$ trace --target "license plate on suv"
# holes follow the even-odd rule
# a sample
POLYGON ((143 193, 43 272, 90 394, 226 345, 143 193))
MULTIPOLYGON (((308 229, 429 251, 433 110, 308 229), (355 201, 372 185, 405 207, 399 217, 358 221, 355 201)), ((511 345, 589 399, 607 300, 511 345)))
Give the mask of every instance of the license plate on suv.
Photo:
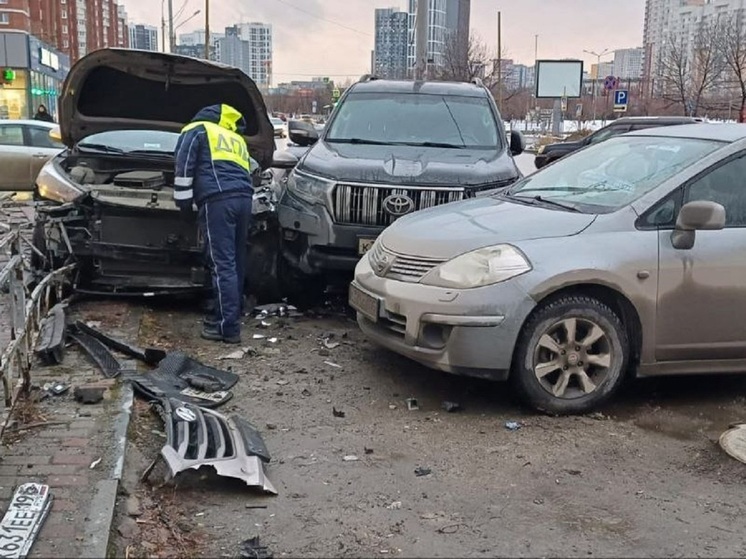
POLYGON ((378 319, 380 304, 380 299, 366 293, 358 288, 354 284, 350 284, 349 293, 349 305, 371 321, 376 322, 378 319))
POLYGON ((367 253, 371 248, 375 242, 376 238, 358 238, 358 254, 361 256, 367 253))

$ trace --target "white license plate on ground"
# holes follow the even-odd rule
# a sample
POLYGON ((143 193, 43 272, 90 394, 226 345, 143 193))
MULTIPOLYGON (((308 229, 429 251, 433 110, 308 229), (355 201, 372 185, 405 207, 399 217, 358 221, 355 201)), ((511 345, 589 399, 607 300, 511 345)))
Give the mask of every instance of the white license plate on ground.
POLYGON ((376 238, 358 238, 358 254, 362 256, 368 252, 371 248, 375 242, 376 238))
POLYGON ((227 397, 228 393, 227 391, 208 392, 201 391, 190 387, 183 389, 180 393, 183 395, 195 398, 213 402, 221 402, 227 397))
POLYGON ((354 284, 350 284, 349 293, 349 305, 373 322, 377 322, 379 313, 380 303, 380 299, 370 295, 357 288, 354 284))
POLYGON ((0 524, 0 558, 19 558, 26 557, 51 507, 52 498, 47 485, 32 483, 26 483, 18 487, 0 524))

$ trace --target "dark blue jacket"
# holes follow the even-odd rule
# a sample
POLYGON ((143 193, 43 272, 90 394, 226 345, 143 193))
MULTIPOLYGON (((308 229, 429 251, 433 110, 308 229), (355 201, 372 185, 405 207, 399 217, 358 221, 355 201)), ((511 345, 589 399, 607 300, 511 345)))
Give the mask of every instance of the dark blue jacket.
POLYGON ((231 106, 223 104, 205 107, 194 117, 191 123, 183 128, 175 150, 176 157, 174 199, 177 205, 182 208, 191 207, 193 202, 199 207, 208 199, 222 193, 244 193, 250 196, 253 192, 250 170, 250 156, 244 139, 240 134, 245 128, 245 122, 242 115, 231 106))

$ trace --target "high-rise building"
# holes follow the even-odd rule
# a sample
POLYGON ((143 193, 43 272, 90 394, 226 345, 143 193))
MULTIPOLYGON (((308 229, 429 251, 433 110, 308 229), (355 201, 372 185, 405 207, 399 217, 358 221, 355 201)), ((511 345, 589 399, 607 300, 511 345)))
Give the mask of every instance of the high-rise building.
POLYGON ((375 9, 375 47, 373 57, 373 73, 385 79, 406 79, 407 73, 408 14, 392 8, 375 9))
POLYGON ((254 22, 240 24, 226 28, 224 36, 216 42, 216 60, 222 63, 239 68, 247 74, 261 87, 267 88, 271 85, 272 63, 272 25, 254 22))
POLYGON ((127 29, 126 14, 117 0, 0 0, 0 24, 3 29, 25 31, 60 50, 74 61, 91 51, 107 47, 128 47, 129 39, 127 29))
POLYGON ((614 75, 615 71, 614 61, 610 61, 608 62, 602 62, 599 64, 592 64, 590 72, 590 78, 594 80, 602 80, 609 76, 614 75))
POLYGON ((664 62, 671 45, 675 44, 684 49, 691 49, 697 32, 703 23, 719 18, 723 18, 730 21, 737 17, 741 25, 746 25, 746 0, 646 0, 643 42, 644 52, 642 66, 642 72, 647 91, 659 92, 664 62))
POLYGON ((160 49, 158 28, 152 26, 137 24, 133 24, 129 26, 129 44, 130 48, 134 49, 152 51, 159 51, 160 49))
POLYGON ((614 57, 613 68, 615 76, 624 80, 635 79, 640 79, 642 76, 642 65, 644 53, 644 48, 629 48, 627 49, 621 49, 614 51, 614 57))
MULTIPOLYGON (((470 0, 429 0, 428 19, 428 34, 427 49, 428 67, 434 69, 440 68, 444 65, 447 52, 454 53, 458 56, 466 58, 468 47, 470 8, 470 0), (449 43, 455 45, 455 49, 446 49, 449 43)), ((416 56, 416 12, 417 0, 409 0, 409 16, 408 20, 409 35, 407 59, 408 69, 414 68, 416 56)), ((468 61, 461 61, 464 67, 468 61)))

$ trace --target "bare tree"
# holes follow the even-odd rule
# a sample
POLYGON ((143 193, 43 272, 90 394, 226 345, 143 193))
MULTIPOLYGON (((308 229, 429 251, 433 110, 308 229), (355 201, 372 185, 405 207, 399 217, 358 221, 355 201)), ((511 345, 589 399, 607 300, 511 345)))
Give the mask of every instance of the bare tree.
POLYGON ((469 82, 479 77, 488 85, 497 79, 492 59, 489 55, 487 46, 477 35, 471 34, 466 42, 458 41, 453 35, 447 38, 442 58, 442 64, 433 72, 436 79, 447 81, 462 81, 469 82))
POLYGON ((717 47, 720 42, 722 27, 719 22, 702 22, 689 42, 683 36, 669 43, 667 50, 663 53, 661 73, 663 84, 663 98, 681 106, 686 115, 697 116, 703 102, 722 78, 725 67, 725 58, 717 47))
POLYGON ((740 95, 740 108, 737 122, 744 122, 744 114, 746 110, 746 27, 742 24, 743 18, 743 9, 738 9, 735 16, 719 19, 720 30, 716 47, 722 54, 728 75, 737 88, 740 95))

